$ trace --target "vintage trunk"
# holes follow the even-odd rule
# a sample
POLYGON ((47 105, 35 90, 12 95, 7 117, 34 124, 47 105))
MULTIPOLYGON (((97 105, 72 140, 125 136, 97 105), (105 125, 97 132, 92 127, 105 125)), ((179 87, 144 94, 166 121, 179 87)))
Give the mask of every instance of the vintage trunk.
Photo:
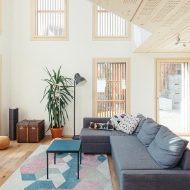
POLYGON ((43 139, 44 137, 44 120, 24 120, 18 123, 17 124, 17 142, 22 143, 36 143, 43 139))

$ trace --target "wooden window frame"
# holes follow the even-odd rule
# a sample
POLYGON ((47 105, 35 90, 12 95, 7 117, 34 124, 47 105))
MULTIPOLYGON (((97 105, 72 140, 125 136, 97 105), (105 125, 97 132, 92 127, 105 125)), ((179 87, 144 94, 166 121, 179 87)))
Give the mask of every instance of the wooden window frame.
MULTIPOLYGON (((160 63, 165 62, 175 62, 177 63, 184 62, 188 63, 188 79, 190 83, 190 58, 155 58, 155 102, 154 100, 155 106, 154 104, 155 110, 155 117, 157 122, 159 122, 159 90, 160 86, 159 82, 160 80, 160 63)), ((177 135, 184 136, 189 136, 190 134, 190 132, 188 133, 177 133, 177 135)), ((190 131, 190 117, 189 115, 188 122, 189 120, 188 124, 189 130, 190 131)), ((190 111, 190 97, 189 99, 189 113, 190 111)), ((189 87, 188 92, 190 92, 190 88, 189 87)))
POLYGON ((92 115, 95 117, 97 117, 97 84, 97 63, 102 62, 110 62, 114 63, 114 62, 118 63, 125 62, 126 64, 126 103, 126 113, 129 113, 130 115, 130 59, 128 58, 93 58, 93 66, 92 79, 93 83, 92 94, 92 115))
POLYGON ((98 36, 97 32, 98 28, 97 14, 97 10, 98 4, 97 6, 94 2, 92 5, 92 31, 93 29, 92 36, 93 34, 92 38, 93 40, 106 41, 117 41, 130 40, 131 38, 131 25, 129 21, 126 22, 128 22, 126 30, 128 35, 126 36, 98 36))
POLYGON ((48 41, 58 41, 69 40, 69 35, 68 37, 69 31, 69 27, 68 23, 69 17, 69 0, 65 0, 65 13, 64 17, 65 21, 64 24, 65 22, 65 34, 62 36, 39 36, 35 35, 36 25, 36 12, 35 14, 36 1, 34 0, 30 0, 31 12, 30 10, 31 18, 31 40, 48 41))

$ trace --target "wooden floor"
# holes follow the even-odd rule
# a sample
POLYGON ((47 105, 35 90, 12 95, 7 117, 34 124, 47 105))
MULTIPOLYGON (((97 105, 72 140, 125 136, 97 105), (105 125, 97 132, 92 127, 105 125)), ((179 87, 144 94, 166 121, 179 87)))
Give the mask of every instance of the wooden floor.
MULTIPOLYGON (((4 150, 0 150, 0 187, 26 159, 27 159, 40 144, 49 144, 52 140, 53 139, 49 136, 47 136, 39 143, 17 143, 17 141, 11 141, 9 148, 8 148, 4 150)), ((108 162, 109 164, 112 181, 113 186, 114 190, 119 190, 118 182, 117 179, 111 155, 108 155, 108 162)))

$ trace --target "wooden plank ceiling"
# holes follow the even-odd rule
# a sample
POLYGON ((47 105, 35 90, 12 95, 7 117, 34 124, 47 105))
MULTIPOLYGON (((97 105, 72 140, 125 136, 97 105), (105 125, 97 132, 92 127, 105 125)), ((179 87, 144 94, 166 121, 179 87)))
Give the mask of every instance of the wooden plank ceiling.
POLYGON ((134 52, 180 52, 189 53, 190 51, 190 34, 190 0, 89 0, 95 3, 112 12, 125 18, 131 22, 152 33, 152 35, 139 47, 134 52), (179 35, 180 43, 176 44, 179 35))

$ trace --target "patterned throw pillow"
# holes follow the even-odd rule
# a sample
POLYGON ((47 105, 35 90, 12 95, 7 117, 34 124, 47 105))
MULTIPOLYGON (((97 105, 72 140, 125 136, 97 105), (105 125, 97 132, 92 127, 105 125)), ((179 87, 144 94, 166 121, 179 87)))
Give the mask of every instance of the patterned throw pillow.
POLYGON ((112 117, 111 118, 107 123, 107 124, 111 124, 114 128, 114 129, 118 130, 117 127, 118 129, 118 125, 122 119, 123 118, 127 115, 125 114, 116 114, 112 117))
POLYGON ((90 122, 90 124, 89 128, 92 129, 108 130, 114 130, 114 128, 111 124, 103 123, 98 123, 90 122))
POLYGON ((128 134, 132 134, 135 130, 140 120, 140 119, 136 117, 129 114, 126 114, 126 115, 120 122, 118 126, 118 130, 120 130, 128 134))

